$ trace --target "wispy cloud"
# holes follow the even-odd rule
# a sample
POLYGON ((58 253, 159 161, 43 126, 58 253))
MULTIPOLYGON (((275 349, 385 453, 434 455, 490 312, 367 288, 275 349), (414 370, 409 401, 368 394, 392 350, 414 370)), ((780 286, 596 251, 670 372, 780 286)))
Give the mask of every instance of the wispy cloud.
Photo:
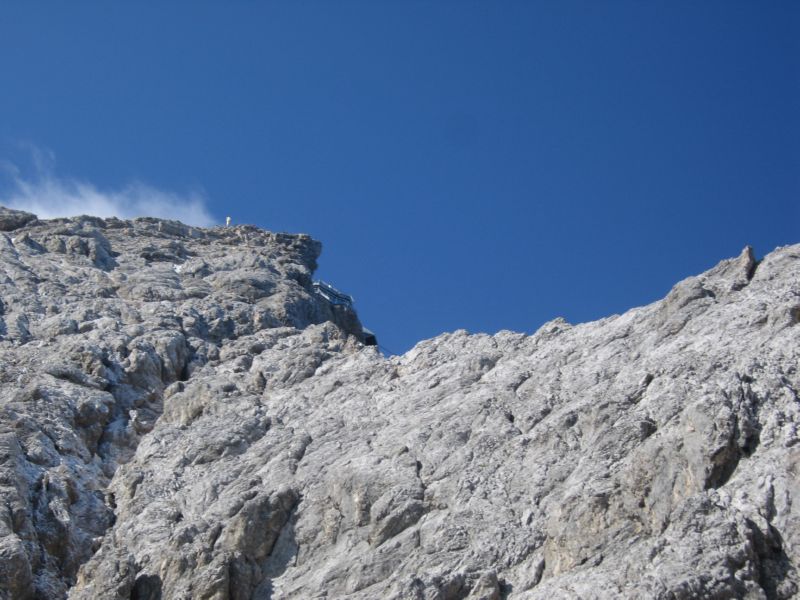
POLYGON ((26 176, 15 163, 0 160, 0 173, 6 185, 0 191, 0 204, 36 214, 40 218, 49 218, 79 215, 83 214, 104 217, 130 218, 144 216, 178 220, 195 226, 209 226, 217 222, 206 206, 206 197, 202 192, 194 191, 183 193, 160 189, 141 182, 131 182, 117 189, 101 189, 92 183, 74 178, 57 175, 55 171, 55 159, 52 152, 28 146, 33 171, 26 176))

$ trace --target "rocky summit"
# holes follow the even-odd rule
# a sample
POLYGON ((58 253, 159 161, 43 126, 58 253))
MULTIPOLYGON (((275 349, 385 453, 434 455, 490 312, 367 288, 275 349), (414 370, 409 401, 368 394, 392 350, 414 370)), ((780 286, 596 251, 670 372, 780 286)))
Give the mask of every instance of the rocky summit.
POLYGON ((0 599, 236 600, 288 598, 450 600, 641 598, 785 599, 797 596, 800 583, 800 246, 781 247, 757 261, 751 249, 675 286, 662 301, 598 321, 573 326, 558 318, 531 334, 472 335, 460 330, 420 343, 405 355, 386 358, 369 345, 355 311, 317 294, 311 278, 322 246, 307 236, 270 233, 249 225, 200 229, 165 220, 80 217, 43 221, 27 213, 0 210, 0 599))

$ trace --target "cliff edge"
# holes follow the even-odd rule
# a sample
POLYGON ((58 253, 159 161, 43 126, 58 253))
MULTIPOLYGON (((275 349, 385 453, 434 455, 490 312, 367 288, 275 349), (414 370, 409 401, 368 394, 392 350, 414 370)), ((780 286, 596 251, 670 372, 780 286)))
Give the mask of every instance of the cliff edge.
POLYGON ((321 246, 307 236, 274 234, 252 227, 201 229, 154 219, 127 221, 86 217, 48 221, 4 208, 0 220, 0 597, 96 599, 392 598, 397 599, 670 598, 791 598, 799 591, 800 507, 800 375, 800 246, 781 247, 757 262, 751 250, 677 284, 664 300, 595 322, 573 326, 558 318, 532 334, 471 335, 460 331, 420 343, 404 356, 385 358, 367 345, 355 312, 332 306, 313 292, 311 278, 321 246))

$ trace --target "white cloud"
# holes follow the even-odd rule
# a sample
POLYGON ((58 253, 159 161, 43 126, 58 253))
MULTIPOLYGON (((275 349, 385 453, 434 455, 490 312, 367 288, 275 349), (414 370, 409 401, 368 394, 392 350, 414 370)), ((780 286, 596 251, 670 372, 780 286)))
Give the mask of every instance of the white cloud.
POLYGON ((82 215, 127 218, 146 216, 178 220, 194 226, 209 226, 218 222, 211 214, 206 206, 206 198, 202 192, 191 192, 184 194, 158 189, 140 182, 130 183, 118 189, 102 190, 91 183, 72 178, 57 176, 54 171, 54 158, 51 152, 29 147, 35 172, 26 178, 15 164, 4 161, 0 162, 0 171, 4 172, 10 184, 7 190, 0 191, 0 204, 12 208, 31 212, 44 219, 49 218, 82 215))

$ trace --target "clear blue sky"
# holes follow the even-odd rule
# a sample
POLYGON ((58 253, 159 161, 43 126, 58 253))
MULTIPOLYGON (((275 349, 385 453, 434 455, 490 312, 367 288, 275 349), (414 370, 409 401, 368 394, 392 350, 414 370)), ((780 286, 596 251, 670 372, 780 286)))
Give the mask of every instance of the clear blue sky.
POLYGON ((530 332, 558 315, 574 323, 597 318, 661 298, 677 280, 700 271, 752 244, 760 255, 800 237, 800 2, 533 2, 368 2, 37 2, 0 4, 0 158, 21 166, 26 143, 54 153, 56 174, 112 191, 135 181, 178 194, 202 192, 211 214, 278 230, 310 233, 325 244, 319 275, 355 296, 360 316, 390 351, 404 351, 420 340, 455 328, 493 332, 503 328, 530 332))

